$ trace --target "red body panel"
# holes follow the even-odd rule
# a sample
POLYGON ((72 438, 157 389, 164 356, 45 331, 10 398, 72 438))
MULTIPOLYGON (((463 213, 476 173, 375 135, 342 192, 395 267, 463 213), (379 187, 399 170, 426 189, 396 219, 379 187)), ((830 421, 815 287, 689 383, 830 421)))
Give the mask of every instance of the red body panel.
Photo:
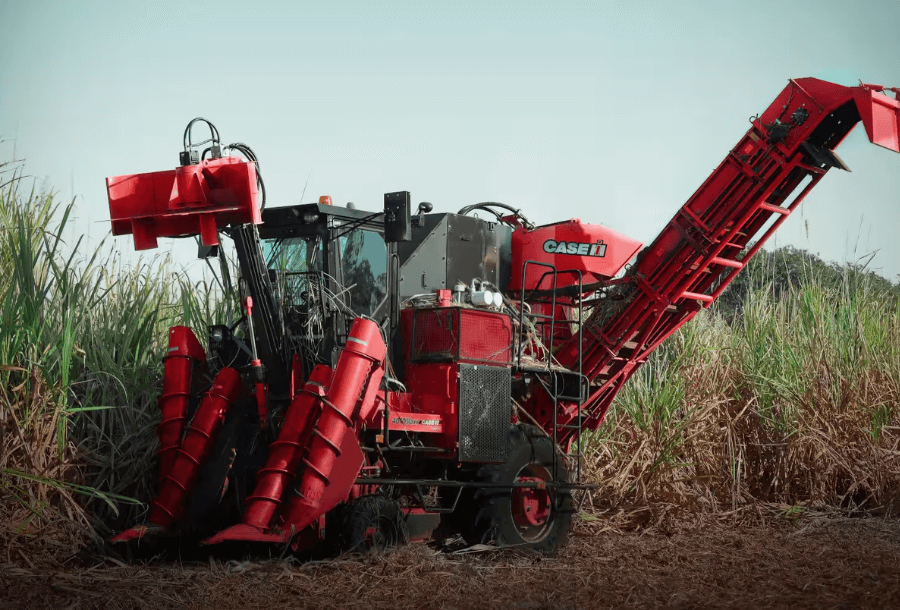
MULTIPOLYGON (((450 452, 446 457, 451 457, 456 454, 458 437, 459 382, 458 363, 451 362, 447 363, 407 364, 406 369, 406 386, 411 396, 409 410, 417 416, 430 418, 437 416, 441 421, 441 432, 429 436, 429 443, 450 452)), ((394 423, 395 416, 399 413, 391 410, 389 429, 405 429, 407 425, 402 419, 394 423)))
MULTIPOLYGON (((375 403, 375 395, 384 373, 383 364, 386 348, 377 325, 369 319, 357 318, 353 323, 347 342, 339 358, 326 399, 320 399, 323 405, 322 410, 311 436, 307 456, 303 459, 304 469, 299 485, 298 496, 291 501, 292 524, 297 531, 306 527, 322 514, 320 506, 324 490, 333 477, 333 471, 346 435, 349 431, 354 444, 359 444, 352 432, 357 421, 366 419, 375 403)), ((350 475, 351 485, 342 492, 346 498, 359 471, 358 467, 350 475)))
POLYGON ((315 509, 311 511, 308 504, 303 497, 298 496, 292 497, 282 516, 278 527, 286 542, 292 534, 302 530, 314 521, 322 518, 329 511, 340 503, 355 495, 356 489, 355 482, 365 463, 364 455, 355 433, 344 434, 340 449, 333 466, 329 482, 324 488, 315 509))
MULTIPOLYGON (((553 265, 560 270, 576 269, 582 272, 585 284, 614 277, 639 250, 643 244, 604 226, 581 223, 577 218, 567 221, 539 227, 531 231, 519 227, 512 235, 512 265, 509 290, 519 290, 523 288, 522 272, 524 262, 529 260, 553 265)), ((536 289, 547 267, 529 265, 524 283, 525 290, 536 289)), ((577 277, 571 274, 558 276, 558 286, 577 284, 577 277)), ((551 286, 545 279, 540 288, 547 289, 551 286)))
POLYGON ((151 523, 165 527, 177 520, 183 510, 186 497, 193 489, 200 469, 208 459, 212 446, 229 408, 236 398, 240 389, 240 375, 236 370, 226 367, 221 370, 214 381, 213 386, 205 396, 193 419, 177 452, 170 474, 162 481, 158 495, 153 501, 149 519, 151 523))
MULTIPOLYGON (((355 497, 355 481, 366 461, 355 434, 345 434, 329 482, 325 487, 316 508, 317 515, 310 522, 308 505, 300 497, 292 497, 272 521, 277 503, 266 502, 259 496, 255 496, 252 516, 245 515, 242 523, 228 528, 205 540, 203 544, 215 544, 230 540, 288 543, 293 539, 293 549, 313 544, 319 539, 322 529, 322 517, 333 508, 350 497, 355 497), (318 520, 319 527, 308 528, 318 520)), ((284 503, 288 487, 283 487, 279 492, 284 503)), ((286 477, 280 484, 286 484, 286 477)))
POLYGON ((158 401, 161 417, 156 430, 160 445, 159 454, 160 463, 159 478, 161 482, 169 473, 174 462, 177 448, 180 446, 190 399, 192 370, 194 362, 203 362, 206 358, 205 352, 191 329, 183 326, 176 326, 169 330, 169 346, 167 355, 164 359, 164 370, 163 391, 158 401))
MULTIPOLYGON (((824 116, 851 100, 855 105, 868 137, 875 144, 900 153, 900 102, 881 93, 885 89, 877 85, 863 85, 856 87, 848 87, 813 78, 800 78, 793 80, 759 118, 760 123, 767 125, 779 117, 784 122, 784 115, 789 116, 794 109, 805 103, 812 116, 814 125, 824 116)), ((785 141, 788 146, 799 143, 812 129, 793 131, 785 141)))
MULTIPOLYGON (((389 416, 388 428, 393 431, 420 432, 435 434, 445 434, 445 419, 448 413, 455 413, 453 409, 443 408, 441 412, 422 412, 420 396, 418 396, 419 402, 413 404, 413 394, 409 392, 388 392, 389 408, 385 410, 384 399, 384 391, 378 397, 375 409, 366 422, 367 427, 381 430, 385 428, 385 414, 389 416)), ((447 386, 447 379, 441 375, 437 382, 437 386, 447 386)), ((443 405, 453 405, 444 395, 440 400, 443 405)), ((447 420, 446 424, 455 430, 455 426, 447 420)), ((425 370, 429 370, 426 365, 425 370)), ((443 365, 434 365, 440 367, 443 365)))
POLYGON ((321 410, 321 398, 324 398, 332 377, 331 369, 322 365, 315 367, 308 381, 289 407, 277 439, 270 446, 270 452, 264 468, 257 473, 253 495, 247 499, 247 508, 242 520, 244 524, 267 530, 277 508, 282 504, 285 491, 294 477, 309 441, 316 420, 321 410))
POLYGON ((260 223, 261 219, 257 201, 258 195, 255 164, 233 157, 224 157, 165 171, 106 178, 113 235, 134 234, 135 250, 143 250, 157 247, 157 238, 199 234, 204 245, 218 245, 217 228, 233 223, 260 223))
POLYGON ((317 366, 290 406, 278 439, 273 443, 265 467, 259 471, 256 486, 241 524, 229 528, 208 539, 206 543, 216 543, 228 540, 256 540, 285 539, 306 528, 340 502, 346 500, 365 461, 354 430, 358 424, 370 417, 375 406, 378 388, 384 373, 383 365, 386 349, 378 326, 369 319, 357 318, 353 323, 348 339, 333 374, 326 366, 317 366), (292 498, 280 518, 279 533, 266 533, 278 508, 283 504, 288 485, 302 462, 302 473, 298 487, 298 495, 292 498))
POLYGON ((407 360, 413 362, 452 360, 471 363, 510 364, 512 357, 512 320, 507 314, 489 310, 455 306, 449 307, 405 309, 401 312, 403 335, 408 338, 405 347, 407 360))

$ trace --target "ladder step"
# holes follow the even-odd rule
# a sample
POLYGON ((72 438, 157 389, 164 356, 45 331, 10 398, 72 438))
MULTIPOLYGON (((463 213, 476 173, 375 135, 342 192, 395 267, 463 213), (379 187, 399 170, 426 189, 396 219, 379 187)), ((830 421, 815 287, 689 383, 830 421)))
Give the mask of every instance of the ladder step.
POLYGON ((738 269, 742 269, 744 267, 744 263, 735 260, 718 257, 713 257, 710 261, 711 264, 715 264, 738 269))
POLYGON ((711 302, 714 300, 712 296, 686 291, 681 295, 681 298, 697 300, 704 302, 711 302))
POLYGON ((790 214, 791 210, 784 208, 765 203, 759 203, 760 210, 761 209, 768 211, 772 213, 776 213, 781 214, 786 216, 790 214))

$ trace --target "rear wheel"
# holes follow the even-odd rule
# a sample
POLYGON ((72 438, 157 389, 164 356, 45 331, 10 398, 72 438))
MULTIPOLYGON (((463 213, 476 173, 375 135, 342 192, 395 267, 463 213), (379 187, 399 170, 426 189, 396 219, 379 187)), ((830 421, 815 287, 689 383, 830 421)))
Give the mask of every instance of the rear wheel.
POLYGON ((535 427, 519 425, 512 427, 510 433, 509 460, 504 464, 482 466, 477 475, 481 481, 495 483, 533 483, 539 487, 481 488, 474 495, 479 506, 474 529, 476 540, 484 543, 493 542, 503 546, 518 546, 544 553, 552 553, 565 543, 573 512, 571 491, 542 485, 549 483, 567 483, 568 476, 563 457, 555 447, 552 440, 535 427))
POLYGON ((369 495, 354 499, 343 508, 342 513, 339 540, 340 551, 364 554, 383 552, 392 546, 406 544, 409 539, 408 531, 399 503, 381 495, 369 495))

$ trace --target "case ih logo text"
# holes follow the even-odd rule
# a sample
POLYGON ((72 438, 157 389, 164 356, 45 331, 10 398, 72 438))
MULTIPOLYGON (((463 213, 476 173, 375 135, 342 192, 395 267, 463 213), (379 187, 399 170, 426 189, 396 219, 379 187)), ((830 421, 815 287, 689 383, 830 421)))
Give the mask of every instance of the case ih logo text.
POLYGON ((404 417, 394 417, 391 423, 403 425, 439 426, 442 420, 436 419, 416 419, 404 417))
POLYGON ((558 242, 551 239, 544 242, 543 246, 543 250, 548 253, 600 257, 605 257, 607 245, 601 241, 597 243, 569 242, 562 241, 558 242))

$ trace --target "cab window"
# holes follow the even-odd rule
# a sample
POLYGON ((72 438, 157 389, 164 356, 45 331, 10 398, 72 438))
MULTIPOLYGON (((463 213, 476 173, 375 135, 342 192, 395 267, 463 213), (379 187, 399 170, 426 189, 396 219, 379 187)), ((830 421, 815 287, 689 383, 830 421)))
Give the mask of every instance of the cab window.
POLYGON ((339 246, 341 254, 341 267, 344 287, 348 289, 351 301, 350 306, 357 314, 371 316, 386 295, 387 283, 386 279, 387 249, 381 234, 373 231, 354 230, 339 238, 339 246))
POLYGON ((315 271, 321 270, 322 266, 317 238, 306 238, 298 237, 266 241, 263 245, 264 253, 268 268, 282 273, 293 273, 315 271))

